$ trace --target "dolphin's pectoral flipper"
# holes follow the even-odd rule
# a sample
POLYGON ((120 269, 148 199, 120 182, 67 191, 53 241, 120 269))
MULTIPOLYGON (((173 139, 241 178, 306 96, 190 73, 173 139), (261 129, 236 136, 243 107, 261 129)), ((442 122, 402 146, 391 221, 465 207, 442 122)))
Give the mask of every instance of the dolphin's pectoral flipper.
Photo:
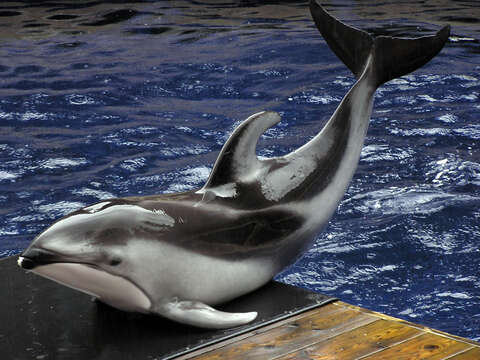
POLYGON ((434 35, 415 38, 401 38, 386 36, 373 37, 366 32, 347 25, 338 20, 323 9, 318 0, 310 0, 310 8, 314 22, 329 46, 353 73, 358 78, 362 75, 368 63, 368 59, 372 54, 373 60, 374 76, 372 80, 376 86, 409 73, 424 65, 439 53, 448 39, 451 30, 448 25, 444 27, 434 35))
POLYGON ((254 320, 257 316, 257 312, 239 313, 230 313, 217 310, 203 303, 196 301, 182 301, 174 298, 172 301, 163 303, 157 306, 152 310, 162 316, 174 321, 185 324, 204 328, 221 329, 244 325, 254 320))
POLYGON ((280 122, 280 114, 270 111, 265 111, 253 115, 246 119, 241 125, 237 127, 223 147, 219 155, 209 178, 204 187, 206 189, 213 188, 238 181, 247 178, 261 166, 261 162, 256 155, 256 147, 259 137, 269 128, 280 122))

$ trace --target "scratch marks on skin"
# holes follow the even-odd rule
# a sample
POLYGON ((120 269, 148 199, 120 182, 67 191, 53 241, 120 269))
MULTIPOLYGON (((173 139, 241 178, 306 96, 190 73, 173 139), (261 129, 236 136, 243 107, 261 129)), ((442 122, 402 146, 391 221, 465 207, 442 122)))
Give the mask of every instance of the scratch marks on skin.
POLYGON ((170 216, 162 209, 154 209, 151 211, 145 209, 137 206, 135 211, 137 212, 137 216, 141 216, 139 223, 141 223, 143 228, 148 230, 157 231, 162 228, 166 227, 173 227, 175 224, 175 219, 170 216))
POLYGON ((108 205, 112 202, 107 201, 92 205, 83 209, 84 211, 88 212, 87 216, 90 214, 97 214, 97 216, 100 216, 99 212, 103 213, 100 215, 104 215, 114 213, 120 215, 119 211, 125 211, 131 216, 137 217, 135 216, 145 217, 146 221, 150 220, 155 223, 162 225, 169 226, 174 226, 175 220, 171 217, 162 209, 156 209, 148 210, 142 207, 134 205, 115 205, 108 207, 108 205))
POLYGON ((150 223, 156 226, 167 226, 171 227, 175 225, 175 220, 171 217, 162 209, 156 209, 148 210, 140 206, 132 205, 115 205, 108 207, 109 201, 96 204, 83 209, 83 210, 88 212, 87 216, 93 215, 100 216, 111 214, 122 220, 123 219, 125 224, 131 223, 133 219, 139 219, 141 223, 150 223))
POLYGON ((166 224, 172 226, 173 226, 174 222, 173 218, 172 218, 166 214, 166 212, 162 209, 153 209, 152 212, 156 215, 160 216, 161 217, 167 218, 169 223, 172 221, 173 221, 173 224, 166 224))
POLYGON ((158 231, 166 227, 173 227, 175 224, 175 220, 161 209, 148 210, 140 206, 123 204, 121 205, 105 206, 111 202, 103 202, 83 209, 87 212, 69 216, 58 222, 53 225, 42 234, 42 236, 50 236, 56 232, 81 233, 87 230, 98 232, 100 230, 122 229, 131 232, 137 228, 148 230, 158 231))

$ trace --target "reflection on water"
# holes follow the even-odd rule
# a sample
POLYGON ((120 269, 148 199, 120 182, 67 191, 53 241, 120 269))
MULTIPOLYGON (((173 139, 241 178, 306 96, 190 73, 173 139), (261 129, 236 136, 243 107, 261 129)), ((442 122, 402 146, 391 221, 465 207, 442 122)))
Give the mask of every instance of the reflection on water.
MULTIPOLYGON (((247 116, 265 108, 281 112, 283 121, 261 138, 260 156, 276 156, 297 148, 315 134, 353 83, 353 77, 328 49, 311 22, 305 1, 190 1, 80 2, 74 0, 49 2, 5 1, 0 6, 0 256, 18 254, 45 227, 62 215, 86 205, 112 197, 188 190, 200 186, 206 179, 217 153, 234 127, 247 116)), ((403 36, 425 36, 448 22, 454 27, 447 47, 430 64, 415 73, 390 82, 377 91, 375 109, 359 168, 336 216, 312 248, 297 264, 278 276, 279 280, 338 296, 343 300, 478 340, 480 331, 480 284, 477 276, 480 263, 480 156, 479 148, 480 44, 479 9, 475 1, 450 1, 446 0, 406 1, 326 0, 327 8, 344 20, 375 33, 403 36)))
MULTIPOLYGON (((80 4, 76 0, 54 2, 40 1, 33 3, 29 1, 4 1, 0 6, 0 37, 4 39, 39 39, 57 36, 83 35, 114 28, 126 35, 131 34, 152 34, 175 33, 186 36, 186 40, 192 40, 212 32, 231 31, 265 28, 271 29, 296 26, 306 18, 306 1, 283 1, 279 0, 263 1, 240 0, 220 1, 115 1, 87 2, 80 4)), ((457 1, 445 0, 409 1, 386 0, 373 3, 369 0, 324 0, 324 4, 331 11, 346 21, 364 21, 364 29, 369 29, 367 20, 387 21, 396 26, 391 20, 401 19, 441 25, 449 24, 458 27, 466 26, 478 34, 480 22, 474 0, 457 1)), ((375 29, 379 29, 383 32, 396 31, 387 25, 379 28, 376 24, 369 24, 375 29)), ((65 46, 77 46, 74 42, 65 46)))
POLYGON ((48 2, 4 2, 0 7, 0 19, 4 19, 0 36, 5 39, 17 38, 28 39, 43 39, 55 36, 83 35, 112 29, 125 35, 146 34, 157 35, 165 33, 175 34, 181 37, 181 41, 193 41, 210 33, 265 28, 280 28, 289 21, 302 20, 305 16, 305 2, 295 1, 282 2, 276 1, 257 2, 247 1, 117 1, 87 2, 81 5, 75 0, 70 1, 48 2))

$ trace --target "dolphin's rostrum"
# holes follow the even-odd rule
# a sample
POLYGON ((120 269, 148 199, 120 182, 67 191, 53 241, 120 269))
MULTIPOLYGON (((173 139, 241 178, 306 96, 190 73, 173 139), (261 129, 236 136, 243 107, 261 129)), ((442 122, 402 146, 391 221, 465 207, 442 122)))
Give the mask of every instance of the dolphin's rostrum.
POLYGON ((262 112, 251 116, 236 129, 222 149, 206 184, 199 190, 176 194, 123 198, 104 201, 74 212, 55 223, 37 237, 19 259, 19 265, 38 274, 92 295, 104 302, 123 310, 157 314, 181 323, 210 328, 225 328, 248 323, 256 317, 256 313, 225 313, 210 307, 249 292, 265 284, 278 272, 295 261, 311 243, 314 237, 328 221, 336 209, 356 169, 371 114, 375 90, 385 82, 413 71, 427 62, 441 50, 449 36, 449 27, 442 28, 436 35, 412 39, 404 39, 382 36, 374 38, 365 32, 345 25, 327 13, 316 1, 311 1, 310 8, 315 23, 330 47, 358 79, 346 95, 331 118, 318 135, 302 147, 282 157, 258 160, 255 150, 258 139, 264 131, 281 120, 275 112, 262 112))

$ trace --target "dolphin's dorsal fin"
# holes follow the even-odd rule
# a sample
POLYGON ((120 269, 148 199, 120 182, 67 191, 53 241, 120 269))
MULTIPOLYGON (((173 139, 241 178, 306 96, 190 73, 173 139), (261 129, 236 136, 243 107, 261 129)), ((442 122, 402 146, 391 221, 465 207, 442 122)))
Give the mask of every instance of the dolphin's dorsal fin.
POLYGON ((256 155, 256 147, 259 137, 269 128, 276 124, 280 121, 280 116, 277 112, 265 111, 253 115, 248 118, 238 127, 237 127, 223 147, 219 155, 208 180, 203 189, 209 189, 221 187, 225 185, 248 179, 260 168, 261 162, 256 155))

